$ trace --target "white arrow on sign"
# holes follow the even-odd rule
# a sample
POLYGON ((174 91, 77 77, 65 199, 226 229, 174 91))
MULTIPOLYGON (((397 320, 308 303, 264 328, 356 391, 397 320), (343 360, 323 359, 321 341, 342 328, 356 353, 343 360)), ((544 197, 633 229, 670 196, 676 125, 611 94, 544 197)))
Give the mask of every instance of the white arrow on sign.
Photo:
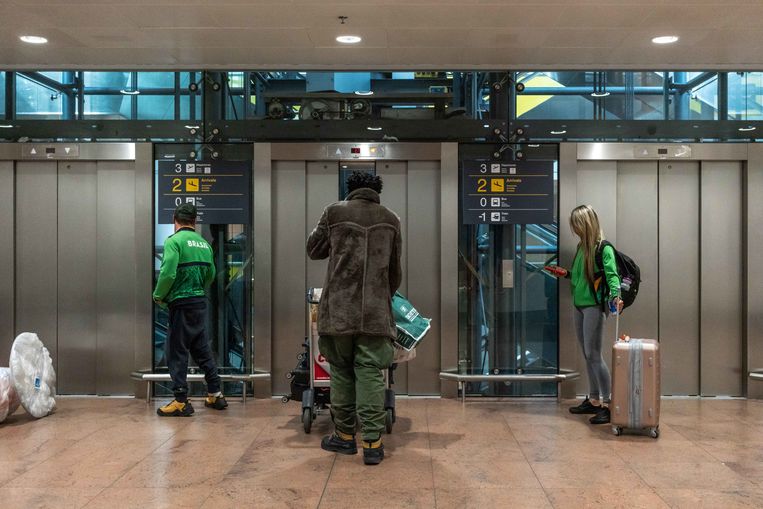
POLYGON ((64 149, 66 154, 69 154, 71 149, 70 147, 65 147, 64 149))
POLYGON ((30 152, 31 155, 36 155, 37 153, 36 149, 34 148, 32 148, 30 152))
POLYGON ((342 152, 340 148, 337 148, 335 156, 336 155, 342 155, 342 152))

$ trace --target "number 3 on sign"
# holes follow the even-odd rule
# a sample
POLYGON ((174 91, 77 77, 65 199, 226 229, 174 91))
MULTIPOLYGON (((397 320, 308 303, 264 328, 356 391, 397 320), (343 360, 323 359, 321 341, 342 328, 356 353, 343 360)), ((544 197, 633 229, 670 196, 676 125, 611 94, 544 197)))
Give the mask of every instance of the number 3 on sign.
POLYGON ((478 185, 477 192, 482 193, 488 192, 487 191, 487 179, 481 178, 479 179, 478 180, 478 185))
POLYGON ((487 173, 487 164, 483 163, 481 164, 480 165, 480 172, 484 174, 485 173, 487 173))

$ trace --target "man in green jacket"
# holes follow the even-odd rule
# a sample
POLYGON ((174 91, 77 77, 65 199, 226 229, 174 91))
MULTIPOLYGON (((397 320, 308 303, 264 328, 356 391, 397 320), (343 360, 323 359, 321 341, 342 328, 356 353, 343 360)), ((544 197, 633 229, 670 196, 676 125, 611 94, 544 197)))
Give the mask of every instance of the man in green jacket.
POLYGON ((188 353, 204 372, 208 390, 205 406, 219 410, 226 409, 227 403, 221 392, 221 382, 206 333, 207 303, 206 291, 216 276, 212 249, 208 242, 195 231, 197 211, 193 204, 182 204, 174 212, 175 233, 166 239, 160 273, 153 296, 155 302, 161 306, 169 306, 169 328, 166 347, 166 358, 173 385, 174 401, 156 410, 159 416, 191 416, 195 411, 187 398, 188 388, 187 381, 188 353))
POLYGON ((327 275, 318 310, 319 350, 329 363, 331 371, 331 410, 336 432, 322 439, 322 449, 343 454, 357 454, 355 436, 356 418, 360 419, 365 464, 378 464, 385 458, 381 435, 385 425, 384 393, 385 389, 382 371, 391 365, 394 355, 393 340, 396 336, 396 327, 392 312, 391 300, 401 282, 401 238, 399 217, 380 203, 381 178, 364 172, 353 172, 347 180, 349 194, 345 200, 328 206, 307 241, 307 253, 312 260, 329 258, 327 275))

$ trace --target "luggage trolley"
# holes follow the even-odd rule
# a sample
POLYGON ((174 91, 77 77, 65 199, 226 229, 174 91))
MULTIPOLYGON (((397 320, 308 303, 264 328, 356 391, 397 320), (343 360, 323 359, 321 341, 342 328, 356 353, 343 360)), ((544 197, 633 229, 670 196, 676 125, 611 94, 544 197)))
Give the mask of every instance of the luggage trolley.
MULTIPOLYGON (((311 432, 312 423, 330 404, 330 368, 328 362, 320 353, 318 346, 317 317, 322 288, 310 288, 307 293, 307 298, 309 322, 309 334, 302 346, 304 351, 297 355, 298 363, 295 369, 287 373, 286 378, 290 380, 291 394, 282 398, 283 403, 293 400, 301 401, 302 405, 301 421, 306 434, 311 432)), ((396 420, 395 405, 395 393, 391 386, 395 383, 393 374, 397 364, 393 364, 384 373, 386 389, 385 394, 385 410, 386 414, 385 423, 386 432, 391 434, 393 425, 396 420)))

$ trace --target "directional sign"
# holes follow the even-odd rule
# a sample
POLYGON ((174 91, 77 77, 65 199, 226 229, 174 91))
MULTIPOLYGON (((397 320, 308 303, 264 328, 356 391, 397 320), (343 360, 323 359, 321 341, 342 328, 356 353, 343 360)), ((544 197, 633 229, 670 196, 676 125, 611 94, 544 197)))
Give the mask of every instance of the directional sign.
POLYGON ((248 224, 250 220, 251 161, 215 161, 209 162, 159 161, 158 176, 158 215, 160 224, 173 224, 173 211, 184 202, 196 205, 198 212, 198 222, 208 224, 248 224))
POLYGON ((501 163, 479 160, 464 160, 462 166, 462 184, 463 224, 548 224, 554 221, 554 195, 553 162, 547 161, 523 161, 512 163, 501 163))

